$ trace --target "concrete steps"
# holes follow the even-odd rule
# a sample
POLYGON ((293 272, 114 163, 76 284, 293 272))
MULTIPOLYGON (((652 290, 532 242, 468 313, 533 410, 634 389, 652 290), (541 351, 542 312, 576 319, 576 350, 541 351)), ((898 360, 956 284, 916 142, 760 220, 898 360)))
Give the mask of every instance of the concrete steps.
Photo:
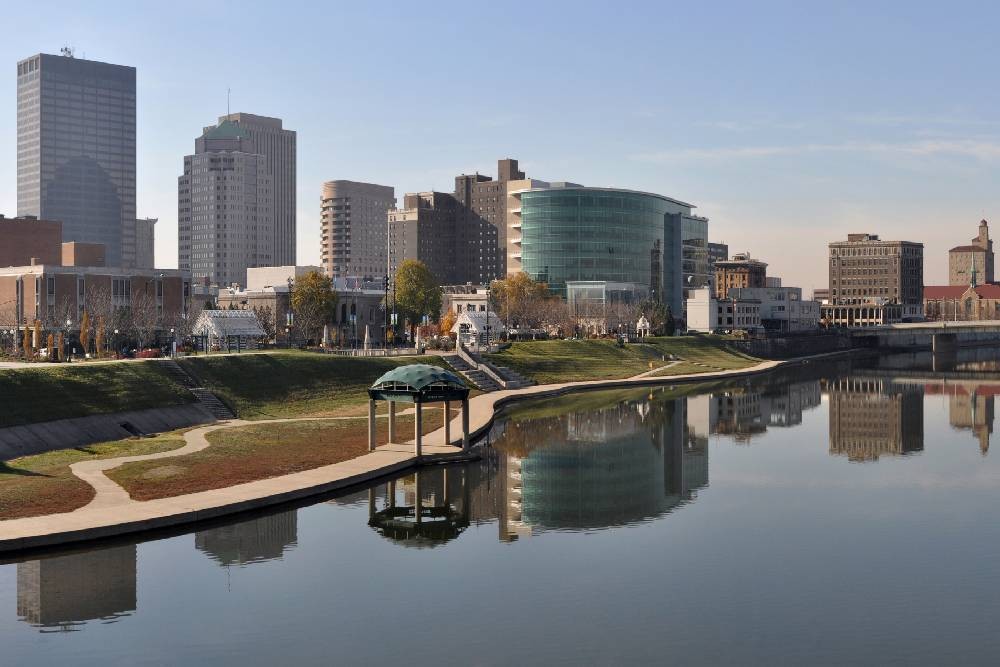
POLYGON ((486 374, 470 366, 463 358, 456 354, 452 355, 443 355, 442 358, 455 370, 483 392, 490 392, 499 390, 501 387, 490 377, 486 374))
POLYGON ((166 360, 161 362, 170 377, 179 384, 187 388, 208 411, 216 418, 222 420, 234 419, 237 415, 212 392, 200 386, 200 382, 173 360, 166 360))

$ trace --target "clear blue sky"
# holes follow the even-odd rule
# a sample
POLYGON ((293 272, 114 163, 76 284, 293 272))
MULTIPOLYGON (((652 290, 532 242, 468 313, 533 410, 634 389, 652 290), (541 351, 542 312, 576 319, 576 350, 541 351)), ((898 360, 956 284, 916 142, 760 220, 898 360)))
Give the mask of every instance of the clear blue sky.
POLYGON ((826 243, 854 230, 925 242, 927 283, 946 282, 946 250, 974 236, 978 220, 1000 214, 999 9, 989 3, 693 3, 633 2, 498 3, 390 2, 288 2, 63 3, 6 3, 0 54, 6 73, 0 123, 0 212, 15 213, 16 60, 72 44, 82 57, 138 67, 138 213, 158 217, 157 262, 163 267, 176 265, 176 179, 199 131, 226 110, 226 87, 233 88, 233 110, 277 116, 298 133, 299 263, 319 262, 319 191, 323 180, 342 178, 394 185, 398 192, 451 188, 457 172, 494 174, 497 157, 516 157, 531 177, 654 191, 694 203, 710 220, 710 237, 770 262, 769 272, 808 289, 826 284, 826 243))

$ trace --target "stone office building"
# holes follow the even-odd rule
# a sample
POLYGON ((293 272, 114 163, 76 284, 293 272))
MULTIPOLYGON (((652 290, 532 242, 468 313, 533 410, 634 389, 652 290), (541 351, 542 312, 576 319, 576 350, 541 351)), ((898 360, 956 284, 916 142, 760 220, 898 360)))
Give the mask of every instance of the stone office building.
POLYGON ((969 245, 957 246, 949 250, 949 285, 956 286, 969 286, 973 281, 973 270, 975 274, 975 279, 978 284, 994 283, 994 258, 993 243, 989 236, 988 224, 985 219, 980 222, 977 237, 973 238, 969 245))
POLYGON ((823 317, 828 325, 853 327, 888 324, 908 319, 920 319, 923 313, 923 244, 906 241, 884 241, 873 233, 848 234, 848 240, 829 243, 829 277, 830 303, 823 306, 823 317))

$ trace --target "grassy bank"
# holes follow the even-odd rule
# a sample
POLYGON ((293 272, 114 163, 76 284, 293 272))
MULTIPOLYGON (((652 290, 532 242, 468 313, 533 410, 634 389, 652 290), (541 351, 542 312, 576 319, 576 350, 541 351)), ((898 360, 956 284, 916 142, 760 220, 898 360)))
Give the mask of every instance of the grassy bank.
MULTIPOLYGON (((199 492, 311 469, 355 458, 368 452, 366 423, 364 419, 344 420, 314 420, 246 426, 216 431, 207 436, 211 446, 200 452, 174 458, 130 463, 109 471, 107 475, 128 491, 133 500, 148 500, 199 492)), ((429 406, 424 411, 423 432, 428 433, 442 426, 443 411, 429 406)), ((397 425, 406 440, 412 438, 413 416, 398 416, 397 425)), ((387 426, 385 420, 379 420, 379 444, 387 443, 387 426)))
POLYGON ((0 428, 60 419, 184 404, 195 400, 194 396, 177 384, 167 375, 159 361, 86 364, 41 365, 37 368, 0 369, 0 428))
POLYGON ((360 358, 291 351, 260 354, 191 357, 180 361, 187 371, 201 379, 204 385, 232 407, 242 419, 292 418, 308 416, 347 416, 364 414, 367 409, 367 390, 378 377, 397 366, 420 363, 445 366, 439 358, 432 356, 401 358, 360 358))
POLYGON ((89 503, 95 494, 93 488, 72 474, 69 466, 76 462, 130 455, 150 454, 180 448, 184 443, 181 432, 172 432, 155 437, 124 440, 72 449, 54 451, 0 463, 0 519, 4 520, 71 511, 89 503))
POLYGON ((703 372, 744 368, 757 364, 759 360, 736 351, 719 338, 710 336, 684 336, 667 338, 651 338, 643 343, 630 344, 620 347, 613 340, 554 340, 518 342, 502 352, 489 356, 490 362, 508 367, 543 384, 581 380, 616 379, 628 378, 648 371, 671 364, 670 356, 684 360, 673 374, 684 372, 703 372))

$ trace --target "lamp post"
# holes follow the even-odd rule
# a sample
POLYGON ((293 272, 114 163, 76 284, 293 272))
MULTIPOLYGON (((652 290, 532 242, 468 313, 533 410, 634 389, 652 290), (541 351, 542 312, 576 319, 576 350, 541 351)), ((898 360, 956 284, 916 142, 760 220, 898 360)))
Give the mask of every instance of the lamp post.
POLYGON ((117 353, 117 338, 119 333, 119 329, 115 328, 113 332, 112 345, 114 345, 117 353))
POLYGON ((486 326, 485 324, 486 332, 486 341, 487 353, 490 353, 490 325, 491 293, 491 285, 488 282, 486 292, 486 326))

